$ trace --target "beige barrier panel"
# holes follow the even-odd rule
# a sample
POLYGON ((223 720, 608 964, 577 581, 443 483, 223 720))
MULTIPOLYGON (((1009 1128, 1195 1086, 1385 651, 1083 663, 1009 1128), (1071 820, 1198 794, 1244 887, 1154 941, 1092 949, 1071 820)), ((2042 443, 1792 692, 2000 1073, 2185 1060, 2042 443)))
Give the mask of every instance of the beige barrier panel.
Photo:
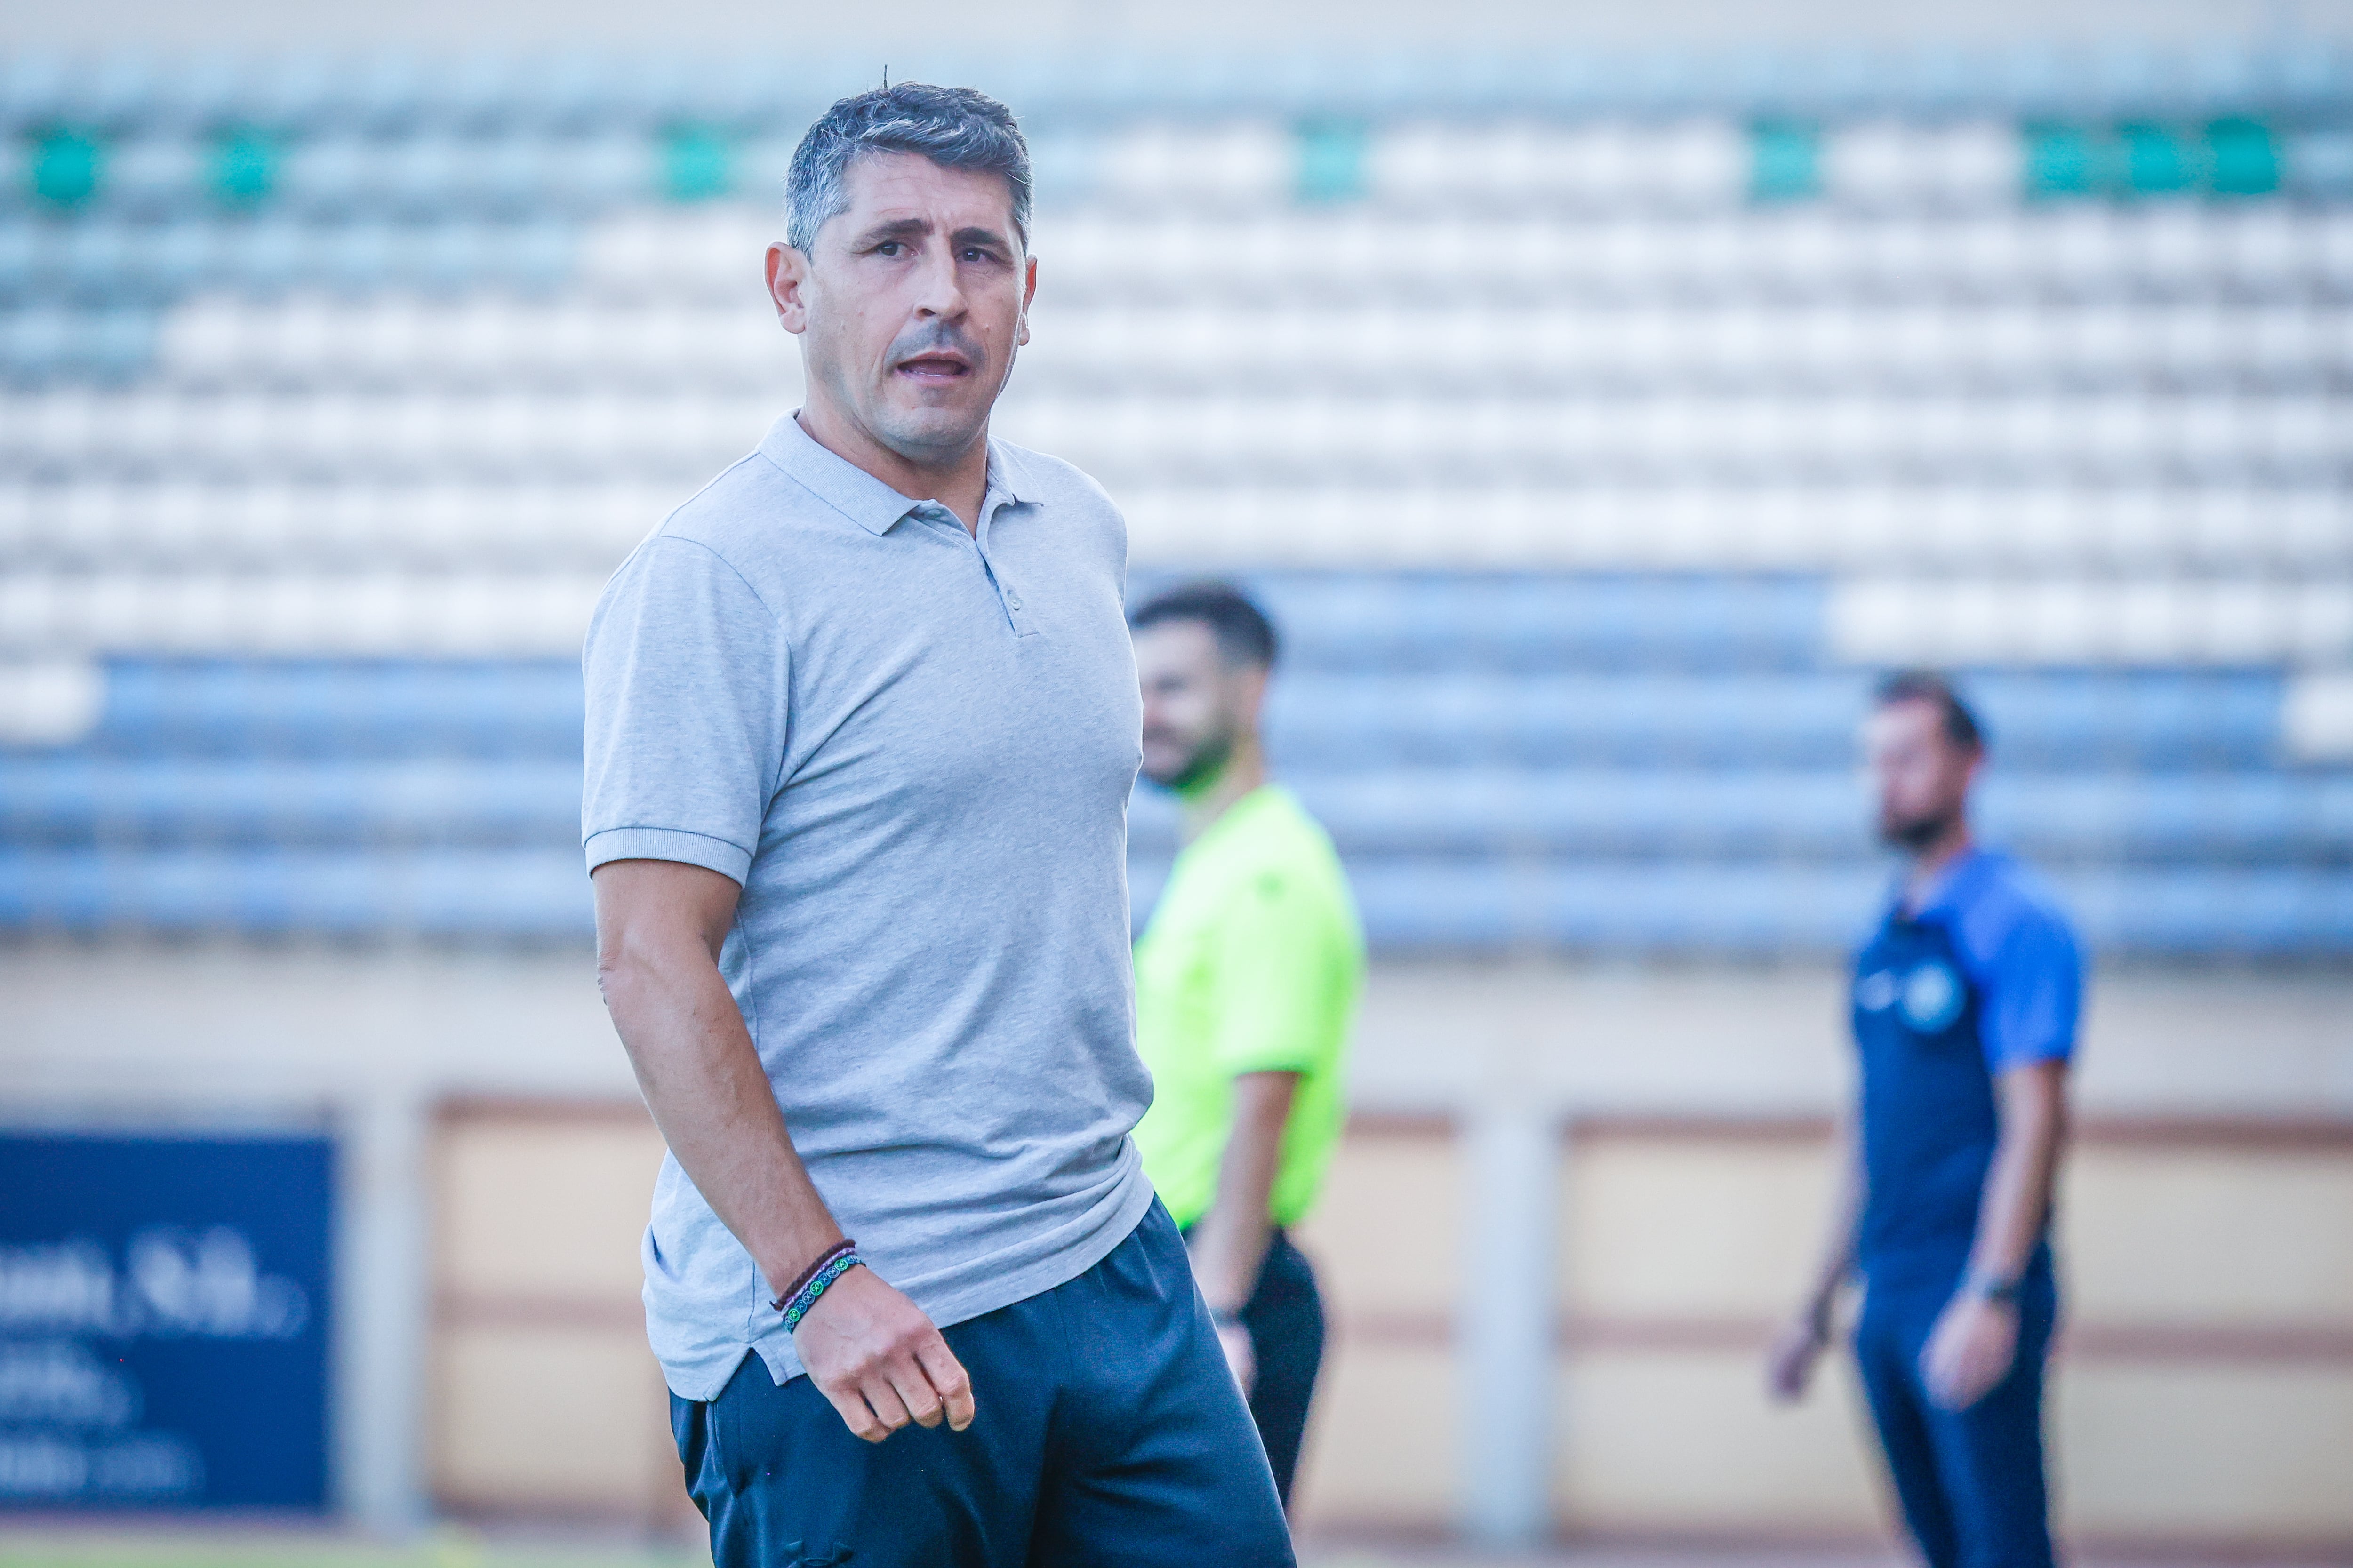
POLYGON ((1764 1395, 1760 1354, 1742 1346, 1720 1349, 1589 1348, 1566 1358, 1559 1374, 1563 1420, 1556 1455, 1555 1494, 1560 1524, 1565 1530, 1639 1534, 1722 1534, 1757 1538, 1850 1538, 1877 1532, 1883 1517, 1875 1462, 1859 1442, 1860 1395, 1845 1363, 1831 1369, 1804 1405, 1792 1408, 1775 1407, 1764 1395))
POLYGON ((1448 1123, 1438 1120, 1360 1117, 1352 1119, 1315 1209, 1298 1229, 1295 1237, 1314 1261, 1329 1314, 1374 1329, 1408 1319, 1414 1332, 1447 1332, 1460 1301, 1463 1266, 1459 1251, 1465 1199, 1459 1147, 1448 1123))
POLYGON ((669 1437, 666 1393, 639 1329, 466 1324, 446 1330, 437 1349, 437 1385, 431 1432, 434 1489, 443 1505, 469 1513, 599 1516, 659 1521, 672 1513, 683 1494, 676 1452, 669 1437))
POLYGON ((2337 1328, 2353 1332, 2353 1134, 2336 1145, 2258 1141, 2167 1146, 2152 1133, 2123 1142, 2090 1136, 2074 1152, 2061 1195, 2060 1221, 2072 1317, 2085 1324, 2337 1328))
MULTIPOLYGON (((440 1120, 435 1148, 437 1313, 431 1468, 439 1500, 462 1512, 550 1515, 636 1515, 660 1521, 683 1506, 658 1373, 646 1349, 638 1301, 638 1242, 663 1145, 638 1107, 493 1105, 456 1106, 440 1120)), ((1440 1120, 1369 1118, 1351 1124, 1318 1212, 1297 1237, 1316 1261, 1334 1325, 1299 1493, 1303 1517, 1349 1526, 1443 1530, 1457 1514, 1459 1440, 1451 1331, 1462 1268, 1456 1248, 1464 1196, 1451 1130, 1440 1120)))
POLYGON ((664 1155, 664 1143, 645 1113, 625 1107, 613 1110, 462 1112, 444 1119, 437 1143, 437 1277, 444 1292, 460 1298, 631 1304, 638 1302, 641 1280, 638 1242, 649 1215, 654 1180, 664 1155))
MULTIPOLYGON (((2092 1124, 2078 1139, 2067 1167, 2059 1215, 2071 1321, 2085 1325, 2182 1325, 2353 1330, 2353 1133, 2317 1129, 2235 1130, 2092 1124)), ((1777 1316, 1788 1310, 1819 1247, 1833 1175, 1826 1136, 1819 1126, 1609 1125, 1581 1131, 1561 1173, 1567 1246, 1562 1249, 1560 1300, 1577 1316, 1719 1321, 1777 1316)))
POLYGON ((640 1106, 488 1103, 454 1105, 438 1120, 433 1152, 435 1319, 429 1470, 438 1500, 456 1511, 480 1514, 600 1516, 663 1524, 686 1506, 659 1371, 647 1347, 639 1299, 639 1242, 664 1146, 640 1106))
MULTIPOLYGON (((2053 1398, 2054 1469, 2063 1527, 2080 1539, 2269 1550, 2353 1547, 2353 1495, 2344 1457, 2353 1453, 2353 1131, 2337 1125, 2093 1123, 2082 1129, 2061 1203, 2067 1310, 2053 1398)), ((1556 1498, 1571 1529, 1778 1532, 1871 1527, 1877 1461, 1861 1407, 1823 1389, 1799 1415, 1774 1411, 1760 1386, 1760 1350, 1817 1249, 1832 1174, 1824 1125, 1687 1121, 1579 1127, 1564 1163, 1562 1300, 1567 1353, 1556 1498)))
POLYGON ((1317 1268, 1331 1331, 1295 1497, 1295 1512, 1308 1526, 1440 1531, 1458 1516, 1461 1443, 1453 1328, 1463 1275, 1459 1248, 1464 1197, 1459 1148, 1449 1125, 1441 1120, 1357 1117, 1338 1150, 1318 1208, 1295 1236, 1317 1268))
POLYGON ((2083 1358, 2063 1366, 2050 1413, 2058 1510, 2072 1535, 2154 1546, 2204 1541, 2224 1551, 2327 1553, 2338 1561, 2353 1545, 2353 1360, 2335 1363, 2239 1362, 2204 1364, 2083 1358))
POLYGON ((1309 1528, 1401 1529, 1420 1534, 1451 1527, 1458 1514, 1461 1394, 1454 1353, 1446 1343, 1421 1345, 1351 1338, 1344 1328, 1319 1381, 1294 1507, 1301 1522, 1309 1528))
POLYGON ((1819 1249, 1835 1175, 1826 1140, 1810 1129, 1754 1132, 1633 1127, 1579 1129, 1562 1167, 1560 1202, 1567 1244, 1560 1248, 1558 1298, 1573 1317, 1639 1320, 1776 1321, 1793 1308, 1819 1249))

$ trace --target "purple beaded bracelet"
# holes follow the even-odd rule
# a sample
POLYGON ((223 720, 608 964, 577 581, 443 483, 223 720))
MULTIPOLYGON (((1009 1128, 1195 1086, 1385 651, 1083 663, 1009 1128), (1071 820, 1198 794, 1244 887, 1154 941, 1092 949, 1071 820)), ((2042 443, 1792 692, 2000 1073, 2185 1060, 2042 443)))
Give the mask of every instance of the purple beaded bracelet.
POLYGON ((792 1331, 827 1290, 841 1275, 862 1262, 856 1253, 854 1240, 846 1239, 828 1249, 813 1262, 786 1292, 772 1301, 772 1309, 781 1312, 787 1333, 792 1331))

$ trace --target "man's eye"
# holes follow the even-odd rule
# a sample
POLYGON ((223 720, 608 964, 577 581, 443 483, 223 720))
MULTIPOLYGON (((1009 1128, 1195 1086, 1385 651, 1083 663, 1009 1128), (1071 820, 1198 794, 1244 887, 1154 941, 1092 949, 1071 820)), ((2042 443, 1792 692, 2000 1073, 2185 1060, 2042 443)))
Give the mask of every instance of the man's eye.
POLYGON ((902 241, 883 241, 877 248, 877 253, 886 256, 896 256, 902 248, 902 241))

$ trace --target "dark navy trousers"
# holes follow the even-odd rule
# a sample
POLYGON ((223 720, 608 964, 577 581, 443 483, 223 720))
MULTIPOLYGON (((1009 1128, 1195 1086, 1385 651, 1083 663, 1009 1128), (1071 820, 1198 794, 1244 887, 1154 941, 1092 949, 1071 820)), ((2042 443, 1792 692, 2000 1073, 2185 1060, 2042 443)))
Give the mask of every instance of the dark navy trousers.
POLYGON ((1919 1363, 1928 1337, 1952 1294, 1952 1284, 1868 1286, 1854 1341, 1861 1375, 1905 1522, 1930 1568, 2052 1568, 2054 1558, 2048 1523, 2042 1410, 2045 1364, 2057 1313, 2057 1294, 2047 1254, 2021 1282, 2019 1345, 2009 1374, 1976 1404, 1958 1411, 1942 1409, 1928 1398, 1919 1363))
POLYGON ((709 1521, 715 1568, 1294 1568, 1294 1554, 1261 1444, 1225 1362, 1174 1223, 1156 1201, 1136 1230, 1096 1267, 1058 1288, 943 1331, 974 1383, 977 1418, 965 1433, 908 1426, 877 1446, 857 1439, 807 1376, 777 1387, 756 1355, 747 1359, 714 1402, 671 1401, 673 1426, 691 1494, 709 1521))
POLYGON ((1288 1507, 1324 1345, 1326 1324, 1314 1273, 1307 1258, 1279 1227, 1274 1231, 1252 1295, 1240 1314, 1251 1337, 1257 1367, 1248 1405, 1267 1455, 1282 1502, 1288 1507))

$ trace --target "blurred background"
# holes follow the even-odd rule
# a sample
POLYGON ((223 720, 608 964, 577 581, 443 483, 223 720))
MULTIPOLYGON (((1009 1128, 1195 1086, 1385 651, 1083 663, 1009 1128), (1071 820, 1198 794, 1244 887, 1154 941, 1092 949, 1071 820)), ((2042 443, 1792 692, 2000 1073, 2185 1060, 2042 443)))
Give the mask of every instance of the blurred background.
MULTIPOLYGON (((2097 952, 2078 1152, 2062 1201, 2073 1300, 2054 1399, 2055 1471, 2066 1535, 2091 1553, 2353 1561, 2353 5, 2235 4, 1451 5, 911 4, 880 18, 703 0, 656 8, 498 0, 384 9, 95 1, 0 13, 0 1559, 82 1561, 75 1522, 161 1521, 140 1552, 226 1552, 205 1521, 352 1529, 400 1542, 452 1522, 557 1532, 581 1552, 691 1552, 692 1530, 637 1306, 637 1241, 659 1149, 594 991, 578 837, 579 637, 602 581, 638 539, 797 403, 800 366, 759 285, 789 149, 825 102, 892 74, 989 89, 1023 116, 1038 162, 1036 329, 997 427, 1096 473, 1131 519, 1135 586, 1215 571, 1258 590, 1284 631, 1273 759, 1341 845, 1375 945, 1350 1137, 1310 1234, 1337 1317, 1302 1496, 1317 1562, 1463 1545, 1876 1558, 1890 1539, 1851 1391, 1768 1409, 1757 1352, 1796 1292, 1827 1194, 1826 1134, 1847 1079, 1841 961, 1887 878, 1853 780, 1852 728, 1874 671, 1920 662, 1961 670, 1994 739, 1981 826, 2055 879, 2097 952)), ((1139 917, 1176 848, 1173 814, 1146 795, 1133 816, 1139 917)))

